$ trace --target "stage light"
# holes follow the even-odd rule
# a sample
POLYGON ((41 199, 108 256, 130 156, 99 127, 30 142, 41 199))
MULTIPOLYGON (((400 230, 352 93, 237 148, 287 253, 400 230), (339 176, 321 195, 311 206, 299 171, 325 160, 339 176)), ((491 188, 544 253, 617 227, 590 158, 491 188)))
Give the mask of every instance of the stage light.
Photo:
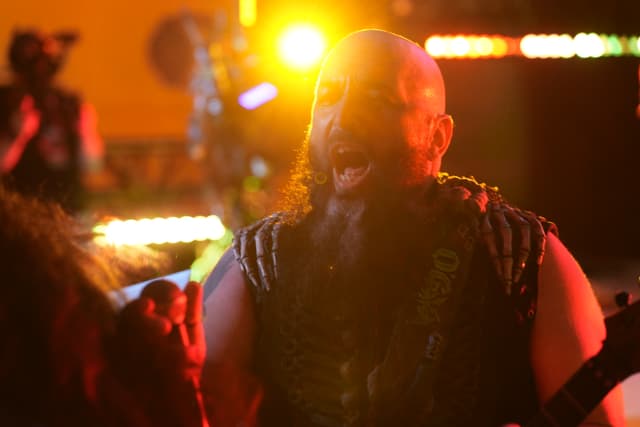
POLYGON ((557 38, 558 48, 557 53, 560 58, 570 58, 575 56, 575 48, 573 42, 573 38, 568 34, 562 34, 557 38))
POLYGON ((138 220, 113 220, 109 222, 97 224, 93 229, 96 234, 96 239, 104 243, 115 245, 137 245, 158 244, 212 240, 217 240, 224 236, 226 229, 217 216, 211 216, 155 218, 146 218, 138 220))
POLYGON ((239 21, 242 26, 246 27, 250 27, 256 24, 257 18, 257 0, 238 0, 238 5, 239 21))
POLYGON ((446 56, 445 55, 447 51, 447 44, 444 38, 437 36, 431 36, 426 40, 425 45, 426 50, 431 56, 436 57, 446 56))
POLYGON ((603 56, 605 52, 605 48, 604 44, 598 35, 594 33, 579 33, 574 38, 574 45, 576 56, 583 58, 595 58, 603 56))
POLYGON ((624 36, 590 33, 580 33, 573 37, 568 34, 529 34, 519 37, 472 35, 436 35, 428 37, 425 42, 425 50, 432 56, 436 58, 464 58, 477 59, 498 58, 506 56, 523 56, 529 58, 561 58, 566 59, 575 57, 586 58, 596 58, 627 55, 640 56, 640 38, 636 36, 624 36))
POLYGON ((496 36, 491 38, 492 46, 492 51, 491 56, 499 58, 499 57, 503 57, 509 53, 509 47, 506 39, 500 36, 496 36))
POLYGON ((613 56, 621 56, 623 52, 622 44, 620 40, 617 36, 613 35, 609 36, 603 35, 601 37, 605 43, 607 54, 613 56))
POLYGON ((326 42, 321 32, 316 28, 307 24, 297 24, 284 31, 280 37, 278 43, 279 54, 284 62, 291 67, 300 70, 306 70, 318 64, 322 58, 326 47, 326 42))
POLYGON ((450 49, 453 55, 459 57, 467 56, 469 54, 471 47, 469 42, 466 37, 460 36, 455 36, 451 41, 450 45, 450 49))
POLYGON ((238 102, 242 107, 248 110, 252 110, 272 100, 277 96, 278 92, 277 88, 272 84, 265 82, 253 87, 239 95, 238 102))
POLYGON ((491 55, 493 53, 494 47, 492 42, 490 38, 485 36, 480 36, 474 40, 473 45, 473 49, 477 54, 478 56, 482 57, 491 55))
POLYGON ((528 34, 523 37, 520 42, 520 49, 523 55, 528 58, 537 58, 539 55, 539 39, 536 35, 528 34))

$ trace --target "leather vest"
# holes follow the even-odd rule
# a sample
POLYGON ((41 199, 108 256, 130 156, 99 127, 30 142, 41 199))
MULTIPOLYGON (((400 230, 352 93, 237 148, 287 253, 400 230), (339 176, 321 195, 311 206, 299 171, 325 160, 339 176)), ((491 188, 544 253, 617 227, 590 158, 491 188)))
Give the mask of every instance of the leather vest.
MULTIPOLYGON (((252 287, 258 310, 259 336, 256 358, 256 371, 265 383, 265 398, 261 410, 261 426, 395 426, 399 425, 450 426, 477 425, 495 426, 509 422, 526 422, 538 406, 529 359, 529 341, 531 325, 535 315, 537 264, 528 262, 518 291, 507 297, 492 270, 488 254, 477 242, 464 292, 460 296, 458 313, 447 333, 447 345, 433 381, 433 399, 426 417, 418 411, 386 411, 394 416, 372 418, 369 396, 371 373, 383 357, 393 338, 393 330, 405 303, 411 304, 413 291, 426 273, 419 260, 423 253, 414 260, 409 259, 400 276, 386 274, 388 269, 380 263, 373 265, 371 275, 362 280, 389 282, 388 286, 407 290, 405 294, 392 293, 393 297, 375 300, 362 291, 355 296, 337 292, 333 298, 314 298, 304 294, 297 285, 297 275, 315 250, 306 243, 304 225, 298 225, 281 234, 278 283, 269 292, 252 287)), ((400 392, 377 403, 383 406, 403 408, 401 400, 408 398, 400 392)), ((406 368, 411 371, 416 358, 408 354, 406 368)), ((328 275, 318 274, 318 281, 327 280, 328 275)), ((408 384, 401 383, 399 389, 408 390, 408 384)), ((431 248, 426 243, 421 249, 428 252, 431 248)), ((398 266, 392 266, 396 275, 398 266)), ((417 352, 408 348, 407 353, 417 352)))

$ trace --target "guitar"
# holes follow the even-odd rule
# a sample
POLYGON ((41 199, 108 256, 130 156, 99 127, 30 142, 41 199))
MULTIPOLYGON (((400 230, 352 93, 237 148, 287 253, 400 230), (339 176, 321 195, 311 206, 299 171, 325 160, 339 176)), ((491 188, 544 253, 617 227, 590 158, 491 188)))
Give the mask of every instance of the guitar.
POLYGON ((578 426, 615 386, 628 377, 640 371, 640 300, 615 314, 606 318, 605 322, 607 333, 606 338, 599 353, 584 363, 581 367, 550 400, 546 402, 536 416, 525 427, 567 427, 578 426))

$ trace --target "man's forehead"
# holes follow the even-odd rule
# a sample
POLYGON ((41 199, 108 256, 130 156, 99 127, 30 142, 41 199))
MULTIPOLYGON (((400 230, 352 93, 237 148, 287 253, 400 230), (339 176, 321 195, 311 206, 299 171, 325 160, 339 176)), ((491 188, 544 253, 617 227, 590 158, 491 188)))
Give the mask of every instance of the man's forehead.
POLYGON ((415 102, 427 101, 439 112, 444 112, 444 85, 439 68, 433 59, 420 47, 414 43, 397 35, 379 30, 366 30, 350 34, 338 43, 325 60, 319 78, 319 83, 348 77, 358 81, 358 83, 397 88, 401 95, 406 95, 407 100, 411 99, 415 102))
POLYGON ((362 69, 372 73, 384 74, 397 73, 407 61, 411 59, 410 55, 405 46, 395 40, 378 37, 361 37, 347 38, 337 45, 327 58, 323 67, 323 71, 335 73, 346 73, 356 71, 362 69))
POLYGON ((395 86, 402 78, 403 74, 401 64, 397 62, 376 60, 375 58, 359 58, 351 56, 352 57, 344 57, 344 60, 331 61, 327 61, 321 71, 320 76, 320 81, 326 81, 341 80, 348 77, 362 84, 387 85, 395 86))

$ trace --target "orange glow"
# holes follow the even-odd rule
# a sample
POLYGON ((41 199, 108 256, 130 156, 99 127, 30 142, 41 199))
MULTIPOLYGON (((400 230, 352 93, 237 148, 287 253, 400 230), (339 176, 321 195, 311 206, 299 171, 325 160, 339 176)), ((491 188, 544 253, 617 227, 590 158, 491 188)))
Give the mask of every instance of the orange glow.
POLYGON ((138 220, 116 220, 96 225, 93 230, 97 235, 97 239, 106 243, 116 245, 139 245, 187 242, 209 240, 218 240, 224 236, 226 229, 217 216, 213 215, 206 217, 201 216, 193 217, 146 218, 138 220))
POLYGON ((278 45, 278 49, 281 57, 286 64, 293 68, 302 70, 311 68, 319 63, 323 55, 326 48, 325 38, 317 28, 308 24, 295 24, 286 29, 279 38, 278 45))
POLYGON ((468 56, 470 52, 471 48, 469 41, 466 37, 462 36, 455 36, 451 41, 450 46, 450 50, 454 56, 462 57, 464 56, 468 56))
POLYGON ((431 56, 436 57, 440 57, 445 55, 447 51, 447 44, 445 40, 441 37, 437 36, 432 36, 427 39, 425 43, 425 49, 431 56))
POLYGON ((492 52, 492 56, 499 58, 507 55, 508 51, 508 45, 504 37, 497 36, 492 37, 492 45, 493 47, 492 52))
POLYGON ((251 27, 256 24, 257 18, 257 9, 256 0, 238 0, 239 21, 242 26, 247 27, 251 27))
POLYGON ((473 43, 473 48, 477 54, 477 55, 482 57, 484 56, 488 56, 492 54, 494 50, 494 46, 493 42, 488 36, 482 36, 475 39, 473 43))

